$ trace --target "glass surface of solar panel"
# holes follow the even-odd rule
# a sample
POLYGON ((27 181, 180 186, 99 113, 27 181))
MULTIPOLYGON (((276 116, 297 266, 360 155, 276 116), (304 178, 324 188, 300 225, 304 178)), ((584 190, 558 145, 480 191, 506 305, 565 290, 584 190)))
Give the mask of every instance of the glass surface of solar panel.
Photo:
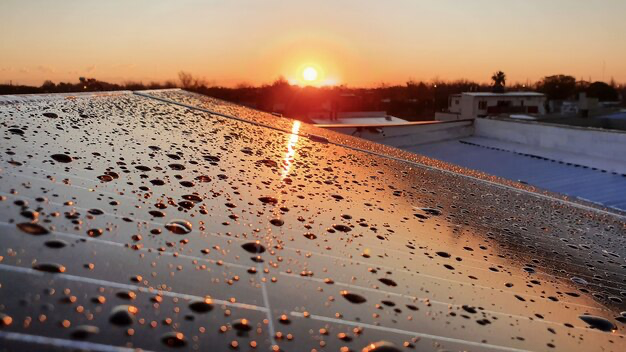
POLYGON ((0 103, 3 139, 0 160, 0 350, 143 350, 426 351, 624 350, 626 223, 622 214, 544 194, 422 157, 207 97, 177 90, 130 93, 36 96, 0 103))

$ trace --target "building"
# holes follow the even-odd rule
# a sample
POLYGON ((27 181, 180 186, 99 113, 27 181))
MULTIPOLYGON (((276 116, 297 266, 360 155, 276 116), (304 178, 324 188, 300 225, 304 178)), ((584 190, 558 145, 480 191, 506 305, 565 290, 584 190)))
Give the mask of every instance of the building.
POLYGON ((349 111, 332 113, 327 111, 321 111, 317 112, 312 112, 307 115, 308 120, 317 125, 331 125, 335 124, 348 125, 358 124, 359 125, 379 125, 402 124, 407 123, 406 120, 393 116, 387 114, 386 111, 349 111))
POLYGON ((448 112, 436 113, 435 119, 440 121, 466 119, 472 119, 478 117, 509 115, 541 115, 545 114, 545 94, 534 92, 511 92, 503 93, 481 92, 466 92, 464 93, 451 95, 448 100, 448 112))
MULTIPOLYGON (((379 126, 375 129, 349 125, 323 126, 335 131, 395 147, 420 155, 517 182, 611 208, 626 213, 626 153, 626 132, 615 129, 611 130, 600 128, 609 122, 592 127, 560 124, 522 118, 513 114, 507 117, 493 117, 446 121, 427 121, 402 125, 379 126)), ((620 127, 620 115, 615 113, 613 119, 604 119, 611 121, 613 126, 620 127)), ((597 121, 588 117, 582 121, 597 121)))

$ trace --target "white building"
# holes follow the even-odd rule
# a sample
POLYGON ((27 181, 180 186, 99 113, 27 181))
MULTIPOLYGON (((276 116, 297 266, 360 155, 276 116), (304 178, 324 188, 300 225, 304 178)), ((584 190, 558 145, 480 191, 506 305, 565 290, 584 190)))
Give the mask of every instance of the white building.
POLYGON ((502 93, 480 92, 467 92, 459 94, 450 95, 448 105, 448 112, 440 113, 436 113, 435 119, 443 121, 448 120, 471 119, 478 117, 506 115, 541 115, 545 114, 545 109, 544 104, 546 99, 544 94, 535 92, 512 92, 502 93))

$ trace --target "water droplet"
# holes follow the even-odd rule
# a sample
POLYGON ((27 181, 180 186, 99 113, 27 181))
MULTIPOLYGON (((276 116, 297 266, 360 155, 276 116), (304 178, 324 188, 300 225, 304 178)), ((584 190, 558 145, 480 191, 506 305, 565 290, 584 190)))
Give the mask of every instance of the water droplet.
POLYGON ((94 209, 96 208, 88 210, 88 213, 94 215, 101 215, 105 213, 102 210, 98 209, 94 209))
POLYGON ((288 317, 288 316, 284 314, 279 317, 279 321, 282 325, 283 324, 287 325, 291 323, 291 321, 288 317))
POLYGON ((462 309, 469 313, 473 314, 477 313, 477 311, 474 307, 466 305, 462 305, 462 309))
POLYGON ((196 184, 191 181, 180 181, 179 184, 184 187, 191 187, 196 186, 194 185, 196 184))
POLYGON ((24 210, 19 214, 22 216, 34 222, 38 220, 39 214, 38 212, 33 210, 27 209, 28 210, 24 210))
POLYGON ((185 338, 183 333, 179 332, 174 332, 173 330, 172 332, 168 332, 162 335, 161 341, 166 345, 169 347, 178 348, 186 346, 187 342, 185 338))
POLYGON ((195 178, 196 181, 203 183, 207 183, 211 181, 211 178, 208 176, 204 175, 200 175, 195 178))
POLYGON ((270 222, 273 225, 279 227, 283 225, 284 223, 285 222, 281 219, 271 219, 270 222))
POLYGON ((49 234, 49 231, 41 225, 33 223, 20 223, 16 225, 22 231, 32 235, 45 235, 49 234))
POLYGON ((135 316, 139 310, 134 306, 130 305, 120 305, 113 308, 111 312, 109 320, 112 324, 116 325, 123 326, 131 325, 134 320, 134 314, 135 316))
POLYGON ((451 255, 449 253, 441 251, 439 251, 435 253, 440 256, 445 258, 449 258, 451 255))
POLYGON ((436 216, 441 215, 442 212, 440 210, 432 208, 422 208, 421 210, 426 213, 430 215, 436 216))
POLYGON ((72 161, 73 160, 71 156, 64 154, 54 154, 50 157, 54 160, 61 163, 68 163, 72 161))
POLYGON ((379 281, 388 286, 392 286, 393 287, 397 286, 397 283, 391 279, 387 278, 380 278, 379 281))
POLYGON ((386 341, 381 341, 377 342, 371 343, 364 347, 361 352, 401 352, 401 350, 391 343, 386 341))
POLYGON ((613 323, 606 319, 601 317, 589 315, 580 315, 579 318, 588 324, 593 328, 606 332, 613 332, 617 330, 617 327, 613 323))
POLYGON ((93 237, 99 237, 103 234, 103 230, 101 229, 94 228, 87 231, 88 236, 93 237))
POLYGON ((210 298, 206 298, 206 299, 199 301, 195 301, 189 304, 189 308, 193 311, 197 313, 206 313, 212 310, 213 308, 213 304, 211 299, 210 298))
POLYGON ((40 271, 52 273, 62 273, 66 271, 66 269, 63 265, 56 263, 37 263, 33 265, 33 269, 40 271))
POLYGON ((343 297, 347 300, 352 303, 359 304, 366 302, 366 299, 362 296, 345 290, 340 292, 343 297))
POLYGON ((247 319, 239 319, 232 322, 231 325, 235 330, 242 332, 247 332, 253 329, 252 328, 252 327, 247 319))
POLYGON ((63 248, 70 244, 68 244, 66 241, 58 239, 52 239, 54 240, 49 240, 44 243, 46 247, 57 249, 63 248))
POLYGON ((269 204, 277 204, 278 202, 278 200, 276 198, 267 196, 263 196, 265 197, 260 197, 259 199, 262 203, 269 204))
POLYGON ((173 220, 165 225, 165 228, 172 232, 172 233, 180 235, 184 235, 190 233, 192 230, 192 225, 189 221, 183 220, 173 220))
POLYGON ((13 318, 10 316, 4 313, 1 313, 0 311, 0 327, 8 326, 12 324, 13 318))
POLYGON ((182 198, 186 200, 191 201, 195 203, 199 203, 202 202, 203 199, 199 196, 194 194, 189 194, 191 195, 183 195, 182 198))
POLYGON ((582 285, 588 285, 588 283, 585 279, 578 277, 571 277, 570 280, 575 283, 582 285))
POLYGON ((349 226, 341 224, 335 224, 331 226, 336 230, 342 232, 349 232, 352 230, 349 226))
POLYGON ((308 239, 313 240, 317 238, 317 236, 315 234, 311 233, 305 233, 303 236, 308 239))
POLYGON ((265 247, 258 242, 249 242, 242 245, 242 248, 247 251, 251 253, 255 253, 259 254, 265 252, 265 247))
POLYGON ((48 112, 44 113, 42 115, 49 118, 56 118, 59 116, 56 113, 48 112))
POLYGON ((152 210, 148 212, 152 217, 159 218, 165 217, 166 214, 164 212, 156 210, 152 210))
POLYGON ((100 330, 97 326, 89 325, 81 325, 76 327, 74 331, 72 332, 71 337, 74 339, 86 339, 91 336, 99 334, 100 330))

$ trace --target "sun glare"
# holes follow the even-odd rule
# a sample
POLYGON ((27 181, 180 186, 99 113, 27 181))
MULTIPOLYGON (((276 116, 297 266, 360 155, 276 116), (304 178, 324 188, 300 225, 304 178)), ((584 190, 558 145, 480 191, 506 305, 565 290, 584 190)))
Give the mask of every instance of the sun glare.
POLYGON ((305 81, 311 82, 316 80, 318 78, 318 74, 317 70, 313 67, 309 66, 310 67, 307 67, 303 70, 302 75, 305 81))

